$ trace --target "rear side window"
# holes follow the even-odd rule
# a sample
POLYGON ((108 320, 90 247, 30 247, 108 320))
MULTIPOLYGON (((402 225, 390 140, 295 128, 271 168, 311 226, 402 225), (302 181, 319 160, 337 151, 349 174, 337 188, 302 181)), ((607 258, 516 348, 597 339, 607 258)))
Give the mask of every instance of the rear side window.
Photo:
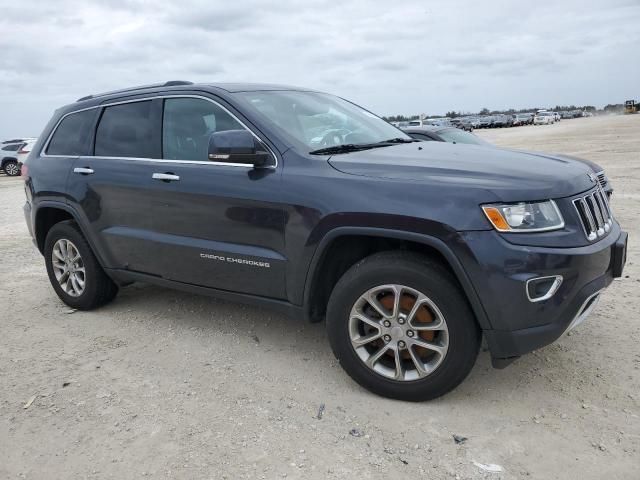
POLYGON ((163 119, 163 155, 164 159, 207 161, 209 139, 212 133, 221 131, 245 129, 245 128, 228 113, 218 105, 204 99, 188 98, 165 99, 163 119))
POLYGON ((159 119, 154 118, 155 111, 150 100, 105 107, 96 132, 95 149, 95 156, 121 157, 157 158, 159 151, 159 119))
POLYGON ((2 151, 9 151, 14 152, 18 150, 23 145, 25 144, 21 143, 17 143, 19 144, 14 144, 8 145, 2 148, 2 151))
POLYGON ((65 117, 60 123, 54 133, 46 150, 46 154, 51 155, 77 156, 88 154, 91 130, 92 129, 96 111, 93 109, 70 114, 65 117))

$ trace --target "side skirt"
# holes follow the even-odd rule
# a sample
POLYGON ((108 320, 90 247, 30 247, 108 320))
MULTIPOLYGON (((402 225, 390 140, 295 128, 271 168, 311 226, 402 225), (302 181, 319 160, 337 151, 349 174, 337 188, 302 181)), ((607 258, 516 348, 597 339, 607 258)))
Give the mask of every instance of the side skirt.
POLYGON ((117 283, 122 286, 130 284, 134 282, 141 282, 151 284, 195 294, 209 296, 232 302, 252 305, 267 308, 275 312, 297 319, 304 319, 305 317, 303 308, 284 301, 242 293, 233 292, 169 280, 157 276, 125 270, 117 269, 105 269, 106 274, 117 283))

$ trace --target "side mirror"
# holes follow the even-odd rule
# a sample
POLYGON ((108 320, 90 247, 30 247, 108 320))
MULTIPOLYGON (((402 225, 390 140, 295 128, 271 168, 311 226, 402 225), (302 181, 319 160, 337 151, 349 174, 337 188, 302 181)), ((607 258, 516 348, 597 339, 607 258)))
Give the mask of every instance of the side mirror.
POLYGON ((214 132, 209 139, 208 154, 209 160, 223 162, 245 164, 257 167, 263 167, 270 164, 271 160, 271 155, 263 144, 258 140, 247 130, 228 130, 226 131, 214 132))

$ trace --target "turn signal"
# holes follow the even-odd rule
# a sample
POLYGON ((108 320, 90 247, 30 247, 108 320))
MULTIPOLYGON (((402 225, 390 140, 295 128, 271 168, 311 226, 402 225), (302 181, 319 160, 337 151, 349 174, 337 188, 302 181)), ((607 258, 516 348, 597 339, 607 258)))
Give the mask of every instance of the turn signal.
POLYGON ((493 225, 498 231, 509 231, 510 227, 498 209, 494 207, 488 206, 482 206, 483 209, 487 217, 493 225))

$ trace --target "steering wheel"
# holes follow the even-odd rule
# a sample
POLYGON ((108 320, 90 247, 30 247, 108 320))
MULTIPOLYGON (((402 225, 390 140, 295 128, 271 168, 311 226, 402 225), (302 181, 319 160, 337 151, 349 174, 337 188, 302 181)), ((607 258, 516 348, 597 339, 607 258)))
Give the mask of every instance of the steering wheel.
POLYGON ((322 147, 328 147, 332 146, 339 145, 344 141, 345 136, 351 133, 351 131, 343 128, 336 129, 332 129, 326 132, 323 136, 320 143, 322 147))

